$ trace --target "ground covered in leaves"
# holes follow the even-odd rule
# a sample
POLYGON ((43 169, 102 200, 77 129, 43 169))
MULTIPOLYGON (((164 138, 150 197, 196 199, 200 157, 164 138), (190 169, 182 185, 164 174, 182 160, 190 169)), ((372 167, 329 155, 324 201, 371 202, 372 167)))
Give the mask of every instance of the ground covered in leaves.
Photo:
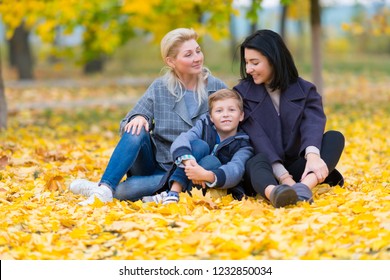
POLYGON ((79 107, 59 109, 29 110, 17 106, 27 101, 35 102, 55 101, 59 104, 79 99, 104 98, 112 99, 125 97, 130 88, 108 86, 99 89, 39 88, 7 89, 10 111, 8 130, 0 133, 0 259, 140 259, 144 260, 175 259, 390 259, 390 126, 390 81, 385 78, 380 81, 370 82, 362 77, 351 76, 347 77, 327 77, 328 84, 325 100, 325 106, 328 117, 328 129, 338 129, 346 136, 346 147, 338 167, 345 177, 345 186, 331 188, 327 185, 321 185, 315 188, 314 204, 300 203, 293 207, 275 209, 261 198, 253 198, 237 201, 220 193, 208 193, 205 197, 196 192, 193 197, 183 194, 180 203, 166 206, 161 205, 114 201, 105 205, 97 200, 93 206, 82 207, 77 204, 84 198, 71 193, 66 189, 74 178, 99 179, 118 140, 118 124, 131 105, 79 107))

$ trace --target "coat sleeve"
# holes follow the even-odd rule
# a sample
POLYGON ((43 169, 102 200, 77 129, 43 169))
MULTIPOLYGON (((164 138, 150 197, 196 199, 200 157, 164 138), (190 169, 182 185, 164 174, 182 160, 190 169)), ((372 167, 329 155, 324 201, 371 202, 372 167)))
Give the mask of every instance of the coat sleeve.
POLYGON ((315 86, 313 84, 309 89, 307 96, 304 112, 300 127, 301 141, 300 154, 304 154, 305 150, 308 146, 316 146, 320 151, 326 123, 326 116, 323 109, 322 98, 320 94, 316 90, 315 86))
POLYGON ((207 89, 209 94, 209 95, 214 92, 218 90, 228 88, 228 86, 221 80, 217 78, 212 75, 210 75, 208 79, 207 89))
POLYGON ((249 144, 242 147, 233 155, 232 159, 228 163, 221 166, 217 169, 211 171, 216 175, 217 179, 217 183, 215 188, 224 189, 228 189, 234 187, 239 184, 242 179, 244 175, 246 162, 254 155, 253 148, 249 144))
POLYGON ((202 118, 198 120, 192 128, 186 132, 182 132, 175 140, 172 144, 170 150, 174 161, 179 157, 185 155, 190 155, 192 154, 191 145, 191 141, 198 139, 202 139, 201 138, 203 127, 203 120, 205 117, 204 115, 202 118))
POLYGON ((138 115, 144 116, 149 123, 149 127, 152 128, 154 115, 154 111, 155 95, 158 90, 162 87, 162 80, 154 80, 148 88, 144 94, 138 101, 134 107, 134 108, 129 111, 125 117, 121 120, 120 125, 120 132, 123 133, 124 128, 128 122, 129 123, 131 119, 138 115))

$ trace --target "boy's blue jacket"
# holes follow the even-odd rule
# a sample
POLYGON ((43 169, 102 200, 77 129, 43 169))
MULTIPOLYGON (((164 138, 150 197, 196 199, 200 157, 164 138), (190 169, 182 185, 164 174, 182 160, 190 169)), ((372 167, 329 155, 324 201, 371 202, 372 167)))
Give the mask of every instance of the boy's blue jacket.
MULTIPOLYGON (((235 187, 241 183, 245 170, 245 165, 248 159, 252 157, 254 153, 253 147, 251 146, 248 135, 242 131, 240 129, 235 136, 232 136, 220 142, 214 154, 220 161, 222 165, 218 168, 214 170, 210 170, 217 176, 217 183, 215 188, 224 189, 230 189, 235 187)), ((216 144, 217 132, 212 122, 207 114, 196 122, 195 126, 186 132, 181 133, 177 139, 173 143, 170 149, 174 160, 181 156, 192 154, 190 142, 194 140, 201 139, 208 143, 210 150, 210 155, 216 144)), ((162 188, 166 187, 170 175, 176 167, 175 164, 171 169, 168 176, 164 176, 160 184, 162 188)))

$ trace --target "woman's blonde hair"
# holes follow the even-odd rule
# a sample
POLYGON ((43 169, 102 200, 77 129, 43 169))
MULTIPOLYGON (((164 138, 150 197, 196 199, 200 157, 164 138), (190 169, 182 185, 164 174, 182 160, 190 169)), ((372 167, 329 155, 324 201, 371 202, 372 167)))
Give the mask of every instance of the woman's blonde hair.
MULTIPOLYGON (((178 54, 179 50, 183 43, 189 40, 198 40, 198 35, 193 29, 189 28, 177 28, 167 33, 163 38, 160 45, 162 60, 163 58, 164 63, 167 57, 176 58, 178 54)), ((166 80, 168 89, 172 95, 174 95, 179 101, 183 96, 185 90, 183 84, 180 80, 178 76, 172 68, 166 65, 162 70, 166 71, 164 77, 166 80)), ((209 69, 203 67, 202 71, 199 75, 196 87, 194 91, 196 95, 198 100, 198 104, 201 104, 202 101, 207 99, 208 95, 206 88, 206 80, 210 73, 209 69)))

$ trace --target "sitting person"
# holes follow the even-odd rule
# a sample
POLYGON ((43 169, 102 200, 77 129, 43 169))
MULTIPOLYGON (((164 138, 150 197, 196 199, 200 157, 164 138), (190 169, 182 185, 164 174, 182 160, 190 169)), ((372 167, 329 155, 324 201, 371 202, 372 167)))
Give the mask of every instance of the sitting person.
POLYGON ((245 169, 246 161, 253 156, 253 149, 250 144, 248 136, 238 129, 240 121, 242 121, 244 116, 242 99, 240 95, 234 91, 229 89, 221 89, 209 96, 209 114, 197 122, 194 127, 188 131, 181 134, 173 143, 170 150, 175 163, 171 170, 164 177, 160 183, 162 192, 154 196, 143 197, 144 202, 155 202, 164 204, 175 203, 179 202, 179 194, 183 191, 190 191, 193 185, 200 186, 204 189, 209 188, 227 189, 236 199, 240 199, 245 195, 241 184, 245 169))
POLYGON ((207 99, 210 94, 220 89, 227 87, 224 82, 212 75, 204 65, 204 55, 197 41, 198 35, 193 29, 185 28, 178 28, 167 33, 161 41, 161 55, 165 65, 166 73, 161 77, 155 79, 134 107, 120 123, 121 138, 115 149, 99 182, 94 182, 84 179, 75 179, 69 186, 70 192, 83 195, 88 198, 78 204, 83 205, 92 204, 96 197, 103 202, 109 202, 114 199, 136 201, 147 195, 151 195, 155 193, 164 174, 169 170, 173 163, 170 151, 171 144, 181 133, 190 129, 208 110, 207 99), (126 175, 126 180, 122 180, 126 175))
POLYGON ((245 185, 248 192, 261 195, 277 208, 295 204, 299 201, 305 201, 312 202, 312 190, 317 184, 326 183, 332 186, 337 185, 343 186, 344 181, 343 177, 336 168, 345 144, 344 136, 339 131, 328 131, 324 133, 326 124, 326 116, 324 112, 321 95, 317 91, 315 85, 303 79, 299 75, 292 56, 282 39, 277 33, 270 30, 259 30, 246 38, 240 48, 241 61, 240 65, 241 81, 234 88, 244 99, 245 117, 240 126, 249 136, 256 155, 248 161, 246 166, 245 185))

